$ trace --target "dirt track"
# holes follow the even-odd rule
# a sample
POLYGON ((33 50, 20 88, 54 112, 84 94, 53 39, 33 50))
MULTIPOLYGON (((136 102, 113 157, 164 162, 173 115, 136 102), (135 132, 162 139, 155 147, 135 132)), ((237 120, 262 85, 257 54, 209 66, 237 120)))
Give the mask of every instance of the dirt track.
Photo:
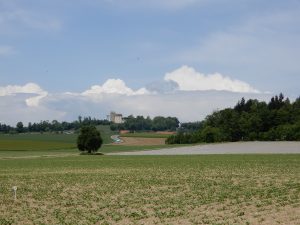
POLYGON ((300 154, 300 142, 239 142, 237 143, 233 143, 211 144, 201 145, 184 147, 180 147, 165 149, 154 150, 134 152, 129 152, 113 153, 108 155, 175 155, 208 154, 272 154, 270 153, 279 154, 300 154))

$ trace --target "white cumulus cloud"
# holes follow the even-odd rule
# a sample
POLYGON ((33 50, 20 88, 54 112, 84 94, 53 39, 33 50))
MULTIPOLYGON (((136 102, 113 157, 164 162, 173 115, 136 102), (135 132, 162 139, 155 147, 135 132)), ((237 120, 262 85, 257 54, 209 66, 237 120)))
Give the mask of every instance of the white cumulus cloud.
POLYGON ((30 97, 26 99, 26 102, 27 106, 38 106, 41 99, 47 96, 48 94, 47 92, 43 90, 40 86, 34 83, 28 83, 23 86, 15 85, 9 85, 4 87, 0 87, 0 97, 3 96, 9 96, 19 94, 31 94, 35 95, 34 97, 30 97))
POLYGON ((109 79, 101 85, 95 85, 83 92, 75 92, 49 93, 41 88, 38 84, 32 83, 28 83, 24 85, 11 85, 0 87, 0 117, 5 123, 14 124, 19 121, 29 122, 30 121, 34 122, 46 119, 51 120, 55 119, 60 120, 75 120, 79 115, 86 116, 90 116, 98 118, 104 118, 112 110, 120 112, 124 115, 141 115, 154 117, 159 115, 166 116, 176 116, 181 122, 201 120, 214 110, 235 105, 242 97, 249 98, 265 99, 271 97, 266 93, 260 93, 245 82, 234 80, 220 74, 206 75, 199 73, 189 66, 184 66, 174 71, 166 74, 163 81, 155 82, 145 87, 135 90, 127 86, 123 80, 119 79, 109 79))
POLYGON ((172 81, 178 84, 178 89, 184 91, 203 91, 210 90, 225 91, 245 93, 258 93, 260 92, 245 82, 228 77, 221 74, 220 73, 208 74, 207 75, 197 72, 194 68, 186 66, 182 66, 174 71, 166 74, 164 78, 165 81, 172 81))
POLYGON ((123 80, 119 79, 109 79, 102 85, 96 85, 92 86, 89 90, 87 90, 82 93, 83 96, 94 97, 102 97, 103 94, 110 94, 125 95, 129 96, 134 95, 140 95, 149 94, 148 90, 144 88, 141 88, 135 91, 127 86, 123 80))

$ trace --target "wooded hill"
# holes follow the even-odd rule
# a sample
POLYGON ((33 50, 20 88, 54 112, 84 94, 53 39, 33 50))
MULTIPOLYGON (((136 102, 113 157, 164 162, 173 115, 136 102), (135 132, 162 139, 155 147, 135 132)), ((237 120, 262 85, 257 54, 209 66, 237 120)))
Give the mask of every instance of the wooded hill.
POLYGON ((234 108, 227 108, 223 110, 217 111, 208 116, 201 123, 197 123, 194 127, 198 127, 198 130, 188 129, 189 127, 193 127, 191 123, 182 126, 176 135, 171 136, 165 141, 169 144, 208 142, 208 143, 217 142, 253 141, 257 140, 258 141, 291 141, 300 140, 300 97, 293 102, 290 102, 289 98, 284 98, 283 94, 279 94, 281 95, 272 97, 268 103, 254 99, 246 100, 243 98, 238 102, 234 108))

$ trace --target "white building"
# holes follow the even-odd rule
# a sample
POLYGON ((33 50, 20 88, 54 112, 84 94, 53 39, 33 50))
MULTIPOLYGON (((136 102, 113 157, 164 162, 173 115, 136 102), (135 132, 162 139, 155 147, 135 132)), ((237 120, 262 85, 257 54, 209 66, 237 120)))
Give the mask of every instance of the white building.
POLYGON ((119 124, 124 122, 123 119, 122 114, 119 114, 112 111, 110 114, 110 121, 114 123, 119 124))

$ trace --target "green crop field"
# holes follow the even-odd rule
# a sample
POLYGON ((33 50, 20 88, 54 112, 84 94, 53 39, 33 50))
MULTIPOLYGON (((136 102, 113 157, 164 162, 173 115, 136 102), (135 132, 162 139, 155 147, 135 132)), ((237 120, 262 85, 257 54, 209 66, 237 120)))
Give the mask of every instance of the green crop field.
MULTIPOLYGON (((46 148, 48 146, 44 143, 45 147, 46 146, 45 149, 37 149, 39 148, 32 150, 31 149, 25 150, 17 150, 17 146, 18 142, 13 142, 15 143, 10 143, 11 150, 0 150, 0 159, 13 158, 24 158, 47 157, 55 157, 68 155, 69 156, 71 155, 76 156, 80 154, 79 150, 75 148, 65 149, 52 149, 46 148)), ((104 144, 99 150, 99 152, 104 153, 128 152, 134 151, 149 150, 165 148, 170 148, 182 146, 188 146, 186 145, 158 145, 150 146, 152 145, 142 146, 132 146, 120 145, 116 145, 104 144)))
POLYGON ((300 155, 204 155, 202 156, 73 156, 53 158, 11 159, 0 159, 0 224, 300 224, 300 155), (17 186, 17 201, 13 200, 12 186, 17 186))
POLYGON ((133 137, 150 138, 167 138, 171 135, 169 134, 163 134, 151 132, 135 132, 137 133, 132 133, 122 134, 119 136, 124 137, 133 137))
POLYGON ((3 150, 49 150, 66 149, 73 148, 76 146, 76 142, 77 134, 60 134, 42 133, 44 134, 36 133, 28 133, 24 134, 20 134, 10 135, 0 134, 0 151, 3 150))
POLYGON ((98 128, 97 129, 100 131, 102 139, 103 139, 103 143, 106 144, 107 144, 112 142, 111 136, 117 134, 117 132, 111 131, 111 130, 109 125, 100 125, 96 127, 98 128))
MULTIPOLYGON (((0 134, 0 151, 2 150, 6 151, 11 150, 19 151, 24 150, 30 150, 28 151, 37 150, 44 150, 42 151, 50 150, 71 149, 76 147, 77 134, 66 134, 44 133, 26 133, 22 134, 15 134, 11 135, 7 134, 0 134)), ((102 126, 97 126, 97 128, 101 133, 103 140, 104 144, 111 143, 110 136, 115 133, 110 130, 109 126, 100 125, 102 126)))

